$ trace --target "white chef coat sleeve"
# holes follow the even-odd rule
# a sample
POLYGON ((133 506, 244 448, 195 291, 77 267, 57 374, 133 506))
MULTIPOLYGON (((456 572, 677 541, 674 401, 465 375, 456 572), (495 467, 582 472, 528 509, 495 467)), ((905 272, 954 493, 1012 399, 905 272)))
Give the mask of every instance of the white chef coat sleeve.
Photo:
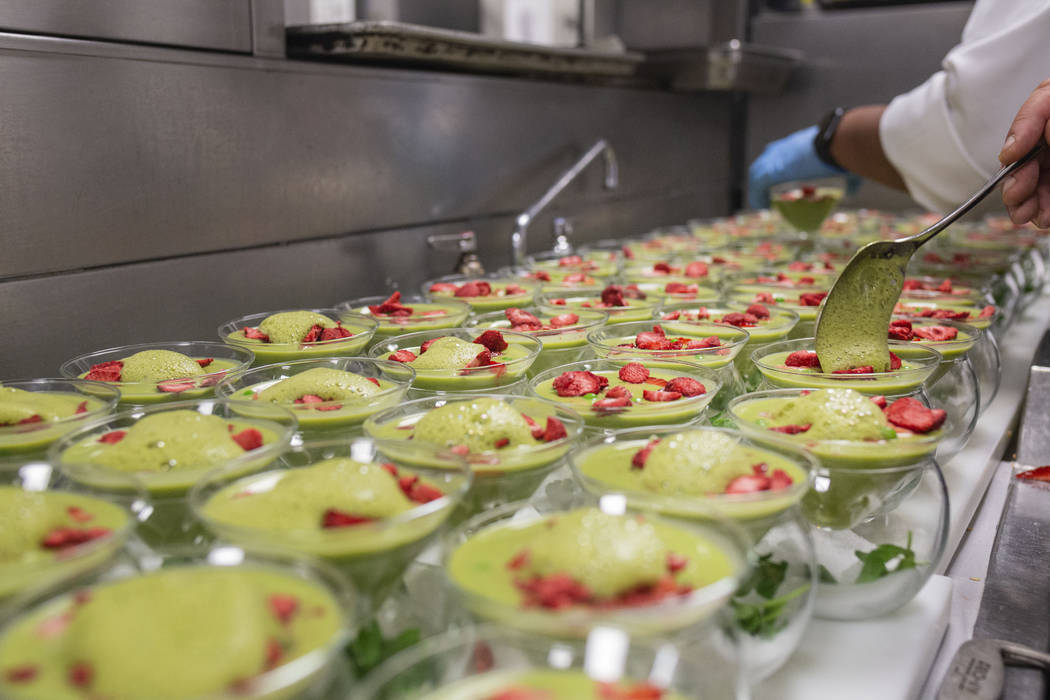
POLYGON ((963 41, 945 56, 941 70, 913 90, 894 98, 880 119, 879 136, 884 152, 903 178, 911 197, 932 211, 947 212, 963 201, 999 168, 997 156, 1016 111, 1040 81, 1050 77, 1050 52, 1047 41, 1050 36, 1050 4, 1028 0, 979 0, 963 35, 963 41))

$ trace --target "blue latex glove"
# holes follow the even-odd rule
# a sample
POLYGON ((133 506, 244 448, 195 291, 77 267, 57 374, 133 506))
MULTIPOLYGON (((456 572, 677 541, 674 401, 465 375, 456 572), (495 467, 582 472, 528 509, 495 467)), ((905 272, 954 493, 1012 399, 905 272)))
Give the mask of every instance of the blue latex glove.
POLYGON ((769 189, 776 184, 798 180, 807 180, 848 175, 848 192, 853 192, 860 185, 860 178, 840 168, 830 166, 820 159, 815 150, 814 141, 819 128, 814 125, 767 144, 763 152, 749 167, 748 186, 748 206, 752 209, 766 209, 770 206, 769 189))

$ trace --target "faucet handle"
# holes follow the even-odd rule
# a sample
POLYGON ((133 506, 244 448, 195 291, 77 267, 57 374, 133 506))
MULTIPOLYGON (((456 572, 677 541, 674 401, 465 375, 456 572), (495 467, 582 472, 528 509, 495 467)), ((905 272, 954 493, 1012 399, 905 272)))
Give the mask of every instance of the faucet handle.
POLYGON ((476 237, 473 231, 463 231, 463 232, 448 234, 432 234, 426 237, 427 245, 434 250, 465 253, 469 252, 473 252, 477 250, 477 244, 476 237))

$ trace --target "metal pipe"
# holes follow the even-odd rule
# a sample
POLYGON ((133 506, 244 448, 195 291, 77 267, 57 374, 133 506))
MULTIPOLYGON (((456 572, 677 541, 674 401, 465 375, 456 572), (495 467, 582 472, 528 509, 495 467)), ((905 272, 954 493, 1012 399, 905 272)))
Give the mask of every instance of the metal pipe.
POLYGON ((605 171, 604 188, 610 190, 618 187, 618 165, 614 150, 605 139, 600 139, 544 193, 542 197, 516 217, 514 229, 511 238, 512 265, 519 267, 525 264, 528 227, 538 214, 600 154, 604 154, 605 171))

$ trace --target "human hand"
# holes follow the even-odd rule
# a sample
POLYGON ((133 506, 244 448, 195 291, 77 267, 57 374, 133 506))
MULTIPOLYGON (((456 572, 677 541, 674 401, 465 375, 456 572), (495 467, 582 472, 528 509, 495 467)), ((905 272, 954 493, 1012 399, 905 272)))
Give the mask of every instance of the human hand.
MULTIPOLYGON (((1039 156, 1021 168, 1005 181, 1002 191, 1002 198, 1012 221, 1019 225, 1032 221, 1038 228, 1050 228, 1050 149, 1045 148, 1039 156)), ((1005 165, 1014 162, 1037 145, 1041 138, 1050 143, 1050 79, 1042 82, 1022 105, 1008 131, 1008 135, 998 159, 1005 165)))
MULTIPOLYGON (((811 126, 767 144, 761 155, 750 164, 748 178, 748 206, 752 209, 768 208, 770 203, 769 191, 772 186, 780 183, 798 180, 806 180, 847 175, 846 171, 827 164, 817 155, 814 145, 814 140, 818 130, 818 126, 811 126)), ((850 182, 852 190, 856 183, 850 182)))

